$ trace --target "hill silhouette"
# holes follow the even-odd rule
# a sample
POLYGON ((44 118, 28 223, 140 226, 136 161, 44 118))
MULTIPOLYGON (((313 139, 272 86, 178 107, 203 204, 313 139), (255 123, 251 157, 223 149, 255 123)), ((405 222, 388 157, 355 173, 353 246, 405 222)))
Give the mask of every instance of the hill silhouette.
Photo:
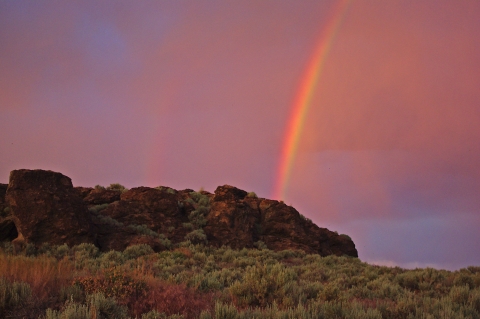
POLYGON ((262 198, 230 185, 218 186, 214 193, 203 191, 197 192, 190 189, 178 190, 163 186, 155 187, 136 187, 129 190, 118 184, 112 184, 108 187, 74 187, 70 178, 60 173, 51 171, 21 169, 10 172, 9 184, 0 184, 0 241, 11 241, 19 251, 29 244, 37 248, 43 244, 75 246, 84 243, 93 244, 102 251, 116 250, 121 251, 132 245, 146 244, 157 252, 169 249, 174 245, 184 241, 216 247, 227 246, 233 249, 252 248, 266 248, 276 251, 287 250, 299 250, 324 256, 330 255, 359 257, 355 245, 348 235, 340 235, 325 228, 320 228, 293 208, 280 201, 262 198))

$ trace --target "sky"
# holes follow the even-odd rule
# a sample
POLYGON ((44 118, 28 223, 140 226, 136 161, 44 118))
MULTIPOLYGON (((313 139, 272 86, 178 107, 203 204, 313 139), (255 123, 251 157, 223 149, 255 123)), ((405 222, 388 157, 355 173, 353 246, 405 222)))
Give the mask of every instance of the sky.
POLYGON ((46 1, 4 0, 0 2, 0 183, 8 183, 9 171, 22 168, 55 170, 72 178, 74 186, 90 186, 120 183, 126 187, 166 185, 175 188, 214 191, 218 185, 230 184, 263 197, 283 200, 320 226, 351 236, 363 262, 408 268, 431 267, 454 270, 480 263, 480 1, 471 0, 433 0, 417 1, 349 0, 135 1, 46 1), (282 159, 299 93, 308 85, 310 98, 303 106, 303 124, 295 127, 296 139, 289 166, 283 171, 290 177, 282 182, 282 159), (320 61, 315 81, 305 82, 313 59, 320 61), (320 56, 317 52, 320 44, 326 48, 320 56), (284 191, 276 192, 280 183, 284 191))

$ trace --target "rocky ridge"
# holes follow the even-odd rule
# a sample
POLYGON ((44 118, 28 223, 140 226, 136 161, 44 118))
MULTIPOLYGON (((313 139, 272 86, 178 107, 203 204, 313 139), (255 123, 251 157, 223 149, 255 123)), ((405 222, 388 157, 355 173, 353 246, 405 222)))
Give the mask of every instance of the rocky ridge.
POLYGON ((0 184, 0 241, 12 241, 18 250, 30 243, 38 247, 45 243, 56 245, 66 244, 70 246, 91 242, 103 251, 124 249, 134 244, 147 244, 157 251, 168 249, 173 245, 186 240, 218 247, 225 245, 235 249, 259 247, 275 250, 301 250, 322 255, 344 255, 359 257, 353 241, 347 236, 321 228, 302 216, 296 209, 279 201, 262 198, 229 185, 219 186, 213 194, 205 191, 197 192, 190 189, 178 190, 167 187, 138 187, 127 190, 118 185, 113 184, 108 188, 73 187, 71 179, 63 174, 51 171, 21 169, 10 172, 9 184, 0 184))

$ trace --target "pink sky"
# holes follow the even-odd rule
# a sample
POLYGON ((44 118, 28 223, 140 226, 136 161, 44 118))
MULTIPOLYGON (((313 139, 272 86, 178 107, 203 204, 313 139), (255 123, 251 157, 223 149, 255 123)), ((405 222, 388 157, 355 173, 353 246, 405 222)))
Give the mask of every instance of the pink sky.
MULTIPOLYGON (((10 170, 21 168, 55 169, 71 177, 75 186, 107 185, 118 182, 128 187, 167 185, 178 189, 203 187, 213 192, 218 185, 230 184, 265 197, 272 196, 287 121, 306 66, 337 1, 145 1, 138 3, 127 1, 6 1, 0 3, 0 182, 7 183, 10 170)), ((333 42, 311 104, 284 200, 322 227, 351 235, 363 261, 408 267, 427 266, 452 269, 480 264, 480 142, 480 1, 361 1, 353 0, 333 42)))

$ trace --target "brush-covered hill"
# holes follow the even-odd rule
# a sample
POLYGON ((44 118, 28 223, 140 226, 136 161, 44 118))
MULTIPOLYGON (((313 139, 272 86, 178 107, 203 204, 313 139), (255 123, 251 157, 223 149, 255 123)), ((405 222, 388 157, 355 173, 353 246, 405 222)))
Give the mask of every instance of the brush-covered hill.
POLYGON ((247 249, 235 250, 225 246, 218 248, 185 241, 168 250, 156 253, 150 246, 142 244, 130 246, 123 251, 102 252, 91 243, 71 247, 64 245, 43 245, 37 249, 31 245, 21 252, 15 252, 11 242, 0 243, 0 318, 45 319, 99 319, 294 319, 335 319, 480 318, 480 267, 470 267, 453 272, 428 268, 411 270, 369 265, 354 257, 332 255, 323 257, 318 254, 307 254, 300 250, 275 251, 267 249, 247 249))
POLYGON ((51 171, 21 169, 10 172, 9 184, 0 184, 0 241, 11 241, 19 251, 28 245, 38 248, 43 244, 72 246, 84 243, 93 244, 102 251, 116 250, 121 251, 132 245, 146 244, 156 252, 170 249, 179 242, 189 241, 193 244, 202 244, 214 247, 228 246, 233 249, 252 248, 267 248, 275 251, 298 250, 323 256, 331 255, 359 257, 354 244, 348 235, 340 235, 325 228, 321 228, 301 215, 296 209, 280 201, 266 199, 229 185, 219 186, 213 194, 205 191, 196 192, 190 189, 178 190, 167 187, 137 187, 128 190, 118 184, 113 184, 108 187, 74 187, 70 178, 60 173, 51 171))

